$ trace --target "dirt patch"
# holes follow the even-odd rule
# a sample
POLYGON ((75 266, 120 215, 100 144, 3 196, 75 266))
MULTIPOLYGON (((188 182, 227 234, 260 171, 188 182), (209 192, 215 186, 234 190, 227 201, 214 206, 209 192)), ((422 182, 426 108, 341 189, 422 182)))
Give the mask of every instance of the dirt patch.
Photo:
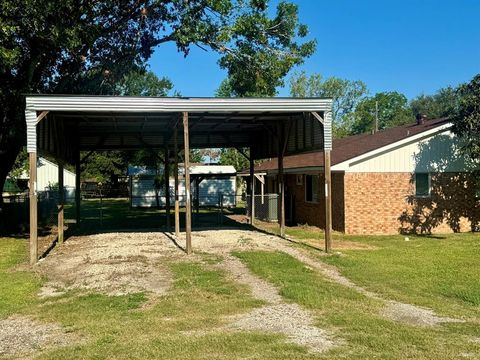
MULTIPOLYGON (((192 234, 192 243, 193 251, 200 250, 204 252, 220 255, 225 255, 229 254, 233 251, 241 251, 258 250, 271 251, 276 249, 276 245, 285 241, 273 235, 268 235, 257 231, 234 229, 226 229, 224 230, 211 230, 197 231, 192 234)), ((185 238, 183 233, 178 240, 178 244, 183 248, 185 245, 185 238)))
POLYGON ((72 334, 66 332, 64 328, 57 324, 40 323, 27 317, 16 316, 0 320, 0 356, 5 357, 25 357, 30 354, 34 353, 53 347, 67 346, 78 342, 78 339, 72 334))
POLYGON ((232 318, 233 322, 228 327, 239 330, 260 331, 279 333, 285 334, 291 342, 306 347, 312 351, 319 352, 323 352, 328 350, 334 346, 331 336, 325 331, 312 325, 312 319, 311 314, 296 304, 290 304, 282 303, 258 308, 246 315, 238 316, 232 318))
POLYGON ((456 319, 447 317, 437 316, 433 310, 421 308, 413 305, 402 303, 392 301, 388 303, 383 312, 384 316, 392 320, 416 326, 434 326, 448 322, 463 322, 463 320, 456 319))
POLYGON ((67 290, 77 289, 92 290, 111 295, 123 295, 138 292, 148 292, 158 295, 164 294, 169 288, 171 281, 171 275, 164 261, 179 251, 174 244, 162 233, 108 233, 86 236, 72 237, 62 245, 55 248, 53 252, 37 265, 36 270, 49 279, 39 293, 39 297, 49 297, 63 294, 67 290))

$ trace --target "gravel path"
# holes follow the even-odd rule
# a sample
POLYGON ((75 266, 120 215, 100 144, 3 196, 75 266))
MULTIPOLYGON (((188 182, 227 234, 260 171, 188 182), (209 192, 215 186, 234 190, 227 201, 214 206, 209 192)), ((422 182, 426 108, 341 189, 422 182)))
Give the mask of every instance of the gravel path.
POLYGON ((384 302, 385 306, 382 315, 391 320, 417 326, 436 326, 442 323, 460 322, 464 322, 464 320, 441 316, 436 315, 433 310, 413 305, 385 299, 379 295, 362 287, 355 284, 347 278, 340 274, 340 272, 334 267, 313 259, 302 251, 288 246, 282 246, 281 250, 307 265, 315 269, 331 280, 349 288, 353 289, 362 294, 370 298, 384 302))
POLYGON ((179 252, 174 244, 163 233, 109 233, 69 238, 63 245, 57 247, 43 260, 36 266, 36 270, 50 280, 42 287, 39 297, 48 297, 63 294, 66 290, 77 289, 91 290, 104 293, 108 295, 118 295, 146 291, 158 295, 164 294, 169 288, 171 281, 171 276, 167 266, 161 262, 179 252))
POLYGON ((292 342, 301 346, 306 346, 311 352, 323 352, 328 350, 335 345, 332 334, 313 325, 314 320, 311 313, 296 304, 285 303, 275 287, 269 283, 253 275, 246 266, 237 258, 230 255, 226 255, 224 260, 217 266, 230 274, 233 280, 248 286, 251 290, 254 297, 268 303, 268 305, 255 309, 249 313, 234 316, 229 319, 229 324, 224 328, 231 330, 263 331, 284 334, 292 342))
POLYGON ((68 333, 58 324, 46 323, 39 323, 27 317, 21 316, 15 316, 0 320, 0 357, 7 357, 24 358, 32 353, 44 350, 50 347, 57 347, 70 345, 79 341, 76 337, 68 333))
POLYGON ((296 304, 278 303, 280 304, 270 305, 255 309, 250 313, 232 318, 233 322, 227 326, 228 328, 240 330, 261 331, 279 333, 286 335, 289 340, 294 343, 301 346, 306 346, 310 351, 317 352, 323 352, 332 348, 335 344, 330 333, 313 325, 313 320, 311 314, 300 306, 296 304))

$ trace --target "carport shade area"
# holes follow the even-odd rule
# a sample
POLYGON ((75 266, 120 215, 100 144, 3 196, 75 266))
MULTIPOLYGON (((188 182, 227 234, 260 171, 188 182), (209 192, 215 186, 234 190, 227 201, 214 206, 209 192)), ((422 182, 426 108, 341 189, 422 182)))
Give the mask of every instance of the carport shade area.
MULTIPOLYGON (((153 150, 163 150, 168 154, 165 166, 167 170, 170 160, 178 170, 178 155, 180 148, 185 151, 186 219, 185 228, 188 254, 192 251, 191 236, 191 207, 190 194, 189 149, 214 148, 249 148, 250 171, 251 192, 254 192, 254 160, 276 157, 278 161, 279 213, 280 235, 284 236, 285 216, 283 170, 283 156, 291 154, 321 150, 325 153, 325 204, 326 208, 325 247, 328 252, 331 245, 330 152, 332 145, 331 120, 331 99, 325 98, 163 98, 141 97, 99 96, 29 95, 26 100, 27 149, 29 154, 30 168, 30 258, 32 264, 38 260, 36 174, 37 156, 44 155, 54 158, 59 165, 59 173, 63 172, 64 163, 69 163, 76 166, 76 204, 77 224, 80 223, 80 152, 100 150, 132 150, 149 148, 153 150)), ((58 241, 63 242, 63 190, 62 177, 59 177, 58 241)), ((175 234, 179 236, 178 172, 174 170, 175 180, 175 234)), ((254 221, 254 211, 252 207, 250 222, 254 221)), ((166 212, 170 211, 169 199, 166 205, 166 212)))

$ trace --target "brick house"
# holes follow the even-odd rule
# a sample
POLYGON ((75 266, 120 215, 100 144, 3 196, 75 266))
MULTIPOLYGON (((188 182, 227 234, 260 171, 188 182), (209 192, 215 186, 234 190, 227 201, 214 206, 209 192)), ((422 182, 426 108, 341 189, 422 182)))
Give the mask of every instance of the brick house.
MULTIPOLYGON (((445 119, 427 121, 420 119, 417 123, 383 130, 372 134, 362 134, 334 140, 332 155, 332 195, 333 229, 348 234, 377 234, 477 231, 480 224, 480 180, 478 175, 479 163, 469 159, 461 154, 461 140, 450 131, 451 123, 445 119)), ((284 157, 284 168, 286 188, 286 219, 292 224, 307 224, 322 227, 325 222, 324 201, 323 156, 322 151, 284 157)), ((271 159, 255 167, 255 173, 265 177, 265 192, 276 192, 277 159, 271 159)))

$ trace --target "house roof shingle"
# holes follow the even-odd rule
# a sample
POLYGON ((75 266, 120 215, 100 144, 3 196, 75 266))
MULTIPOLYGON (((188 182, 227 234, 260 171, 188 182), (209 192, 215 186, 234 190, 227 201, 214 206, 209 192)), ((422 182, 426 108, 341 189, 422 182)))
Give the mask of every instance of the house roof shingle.
MULTIPOLYGON (((450 119, 443 118, 427 121, 423 124, 410 124, 382 130, 375 133, 366 133, 333 140, 333 149, 331 153, 331 162, 332 166, 369 152, 433 129, 448 123, 450 119)), ((288 156, 284 157, 284 169, 288 169, 323 166, 323 152, 319 151, 316 152, 306 153, 288 156)), ((277 159, 275 158, 259 164, 255 167, 255 171, 259 172, 273 170, 277 170, 277 159)))

